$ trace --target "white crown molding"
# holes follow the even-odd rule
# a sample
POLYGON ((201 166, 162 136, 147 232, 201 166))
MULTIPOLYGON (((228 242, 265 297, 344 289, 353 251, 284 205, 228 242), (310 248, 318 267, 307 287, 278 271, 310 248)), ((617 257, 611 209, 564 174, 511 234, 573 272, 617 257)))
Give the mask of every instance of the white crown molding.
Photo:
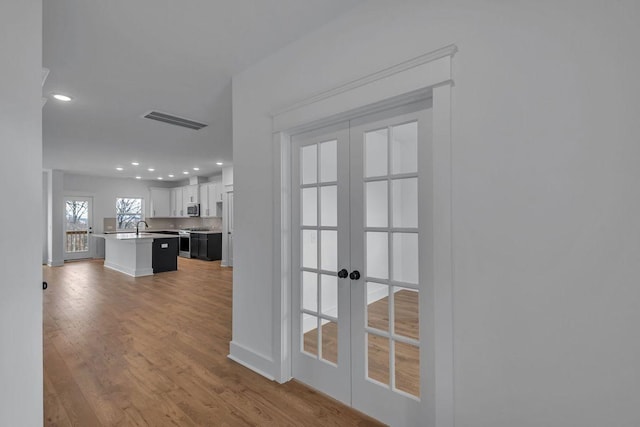
POLYGON ((329 90, 318 93, 308 98, 272 112, 270 116, 275 117, 280 115, 340 94, 399 73, 442 58, 449 57, 453 57, 458 50, 456 45, 450 45, 406 61, 374 73, 343 84, 329 90))

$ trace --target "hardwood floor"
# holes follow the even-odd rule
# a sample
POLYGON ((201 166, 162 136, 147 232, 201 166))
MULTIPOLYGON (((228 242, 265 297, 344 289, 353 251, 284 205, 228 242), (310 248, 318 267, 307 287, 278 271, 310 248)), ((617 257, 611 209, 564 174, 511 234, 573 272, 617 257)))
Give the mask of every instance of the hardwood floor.
POLYGON ((44 404, 46 426, 263 426, 376 426, 381 424, 295 381, 279 385, 228 359, 228 346, 231 339, 231 269, 222 269, 218 263, 179 258, 179 272, 169 272, 142 278, 132 278, 104 268, 101 260, 66 263, 64 267, 43 267, 43 274, 50 287, 44 292, 44 404))

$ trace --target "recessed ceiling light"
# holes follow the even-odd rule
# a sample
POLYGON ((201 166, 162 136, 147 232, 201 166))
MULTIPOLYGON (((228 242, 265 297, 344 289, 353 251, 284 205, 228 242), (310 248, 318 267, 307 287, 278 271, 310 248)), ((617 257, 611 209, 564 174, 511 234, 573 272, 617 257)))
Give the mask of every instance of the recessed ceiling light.
POLYGON ((187 171, 183 171, 183 174, 187 175, 190 173, 187 171))
POLYGON ((153 168, 148 168, 148 171, 151 172, 152 172, 156 170, 153 168))
POLYGON ((139 162, 132 162, 131 164, 134 166, 138 166, 139 164, 139 162))
POLYGON ((173 178, 174 176, 174 174, 169 174, 168 176, 169 178, 173 178))
POLYGON ((201 169, 197 167, 194 167, 193 169, 194 171, 198 171, 201 169))
POLYGON ((163 180, 163 177, 159 177, 156 179, 160 180, 163 180))
POLYGON ((53 94, 53 97, 59 101, 68 102, 72 100, 72 98, 66 95, 60 94, 53 94))
POLYGON ((121 167, 116 167, 116 170, 119 171, 123 171, 123 168, 121 167))
POLYGON ((141 176, 137 176, 134 178, 138 179, 141 179, 141 176))
POLYGON ((217 162, 216 165, 221 166, 223 165, 223 162, 217 162))

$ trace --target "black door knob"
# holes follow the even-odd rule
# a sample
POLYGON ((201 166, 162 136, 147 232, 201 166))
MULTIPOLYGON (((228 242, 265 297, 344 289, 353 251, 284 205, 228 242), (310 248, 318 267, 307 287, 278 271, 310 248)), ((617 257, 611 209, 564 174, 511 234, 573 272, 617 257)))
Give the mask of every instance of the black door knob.
POLYGON ((349 276, 351 280, 358 280, 360 278, 360 274, 358 270, 353 270, 355 271, 351 272, 349 276))
POLYGON ((48 287, 48 283, 45 281, 42 282, 43 288, 43 290, 46 290, 48 287))
POLYGON ((342 279, 347 278, 349 274, 347 270, 345 269, 343 269, 338 272, 338 277, 342 279))

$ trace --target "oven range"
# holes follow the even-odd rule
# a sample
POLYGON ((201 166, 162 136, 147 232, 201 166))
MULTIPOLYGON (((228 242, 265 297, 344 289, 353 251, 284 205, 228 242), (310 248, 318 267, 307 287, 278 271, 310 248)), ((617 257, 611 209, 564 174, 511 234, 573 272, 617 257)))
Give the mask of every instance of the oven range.
POLYGON ((207 231, 209 228, 201 227, 192 227, 188 228, 180 229, 178 233, 179 237, 179 256, 186 258, 191 258, 191 231, 207 231))

